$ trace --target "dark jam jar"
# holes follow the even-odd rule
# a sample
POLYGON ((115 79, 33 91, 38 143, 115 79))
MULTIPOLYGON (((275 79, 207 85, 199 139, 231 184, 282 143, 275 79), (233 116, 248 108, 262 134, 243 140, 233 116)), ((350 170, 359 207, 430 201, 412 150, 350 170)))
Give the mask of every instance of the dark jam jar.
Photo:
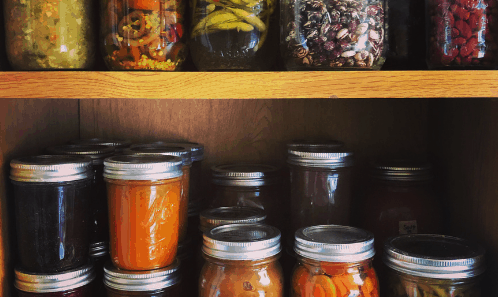
POLYGON ((77 145, 64 145, 47 148, 47 152, 50 154, 59 155, 76 155, 87 156, 92 159, 92 165, 94 173, 93 184, 93 193, 91 198, 92 224, 92 229, 90 239, 91 243, 103 242, 109 240, 107 205, 106 186, 103 177, 104 159, 113 155, 115 151, 113 147, 98 145, 89 145, 79 144, 77 145))
POLYGON ((11 161, 11 171, 10 178, 14 186, 14 194, 16 214, 16 224, 18 244, 17 248, 20 269, 36 273, 51 273, 64 271, 82 266, 88 261, 89 237, 91 226, 90 204, 93 175, 90 158, 83 156, 43 155, 16 159, 11 161))
POLYGON ((95 292, 95 296, 100 297, 106 297, 106 292, 105 288, 103 284, 104 274, 104 266, 109 260, 109 246, 108 242, 101 242, 99 243, 94 243, 90 245, 90 249, 89 254, 94 266, 96 274, 96 281, 94 287, 95 292))
POLYGON ((90 264, 71 270, 60 273, 46 274, 36 274, 17 269, 15 271, 15 286, 18 291, 18 297, 94 297, 93 290, 93 281, 95 278, 95 272, 93 266, 90 264))
MULTIPOLYGON (((181 277, 179 260, 175 260, 171 265, 164 268, 145 271, 137 271, 121 270, 112 266, 111 262, 107 263, 104 269, 104 284, 107 290, 107 297, 175 297, 188 296, 182 294, 181 287, 181 277)), ((197 284, 189 284, 193 286, 197 284)))
POLYGON ((115 154, 120 154, 124 151, 123 150, 131 146, 131 141, 126 140, 110 139, 94 138, 91 138, 87 139, 79 139, 70 141, 70 144, 74 144, 95 145, 101 145, 113 147, 115 148, 115 154))

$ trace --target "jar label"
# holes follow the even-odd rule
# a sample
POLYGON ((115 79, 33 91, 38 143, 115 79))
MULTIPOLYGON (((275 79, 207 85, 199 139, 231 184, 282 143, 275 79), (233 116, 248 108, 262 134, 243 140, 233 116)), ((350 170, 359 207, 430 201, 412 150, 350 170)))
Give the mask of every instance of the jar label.
POLYGON ((399 221, 399 233, 400 235, 409 234, 414 234, 418 233, 417 230, 417 222, 416 220, 413 220, 409 221, 399 221))

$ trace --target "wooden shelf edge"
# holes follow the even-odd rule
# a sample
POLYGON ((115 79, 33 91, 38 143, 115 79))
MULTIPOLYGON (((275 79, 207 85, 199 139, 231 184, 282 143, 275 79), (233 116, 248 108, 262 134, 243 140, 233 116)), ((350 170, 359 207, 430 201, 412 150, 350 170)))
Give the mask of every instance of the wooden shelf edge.
POLYGON ((80 71, 26 72, 0 72, 0 98, 64 98, 85 99, 110 98, 163 99, 248 99, 287 98, 462 98, 466 97, 477 98, 498 97, 498 71, 477 70, 475 71, 402 71, 294 72, 102 72, 80 71))

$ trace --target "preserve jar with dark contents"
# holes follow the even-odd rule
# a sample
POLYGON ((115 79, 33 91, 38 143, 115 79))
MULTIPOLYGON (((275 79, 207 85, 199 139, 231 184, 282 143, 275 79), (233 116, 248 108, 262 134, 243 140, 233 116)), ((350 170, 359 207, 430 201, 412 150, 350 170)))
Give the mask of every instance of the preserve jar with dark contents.
POLYGON ((94 286, 95 272, 94 267, 90 264, 86 264, 86 265, 70 270, 58 273, 42 274, 38 274, 18 269, 15 269, 15 280, 14 284, 17 290, 17 297, 94 297, 94 286))
POLYGON ((385 244, 383 261, 389 269, 387 276, 389 281, 383 291, 386 297, 405 297, 420 296, 443 297, 451 296, 468 297, 481 297, 481 277, 485 270, 484 249, 477 244, 471 241, 449 236, 439 235, 411 234, 390 238, 385 244))
POLYGON ((90 204, 93 174, 90 158, 83 156, 53 155, 42 155, 16 159, 12 160, 10 178, 14 186, 15 215, 16 225, 18 264, 21 270, 36 273, 54 273, 76 268, 87 263, 90 240, 91 221, 90 204))
POLYGON ((101 12, 102 20, 101 25, 102 51, 108 68, 112 70, 154 70, 171 71, 180 69, 187 55, 187 50, 185 40, 184 17, 186 0, 106 0, 102 2, 101 12))
POLYGON ((281 4, 280 27, 281 52, 287 70, 343 70, 380 69, 384 62, 387 50, 386 33, 386 5, 384 0, 284 0, 281 4))
POLYGON ((298 262, 294 269, 291 284, 291 297, 302 297, 313 296, 334 297, 338 296, 343 297, 349 296, 366 297, 379 297, 379 288, 376 273, 372 265, 372 259, 375 253, 373 244, 374 240, 373 234, 364 230, 347 226, 333 225, 321 225, 299 229, 295 235, 295 244, 294 248, 298 262))
POLYGON ((283 297, 283 282, 282 269, 278 261, 280 250, 280 232, 274 227, 261 224, 234 224, 219 226, 211 229, 203 235, 204 240, 203 251, 206 262, 203 267, 199 281, 199 297, 222 296, 264 296, 283 297))

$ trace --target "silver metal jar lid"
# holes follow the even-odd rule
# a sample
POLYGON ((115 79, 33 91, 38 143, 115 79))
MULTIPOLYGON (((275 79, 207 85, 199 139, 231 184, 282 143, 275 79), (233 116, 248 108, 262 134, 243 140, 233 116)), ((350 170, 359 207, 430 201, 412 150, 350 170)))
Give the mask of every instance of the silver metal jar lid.
POLYGON ((79 139, 70 141, 71 144, 84 144, 101 145, 113 147, 115 148, 116 152, 121 152, 123 149, 131 146, 131 141, 125 140, 110 139, 96 138, 92 138, 88 139, 79 139))
POLYGON ((343 167, 350 167, 353 163, 353 152, 338 151, 334 149, 324 148, 315 148, 297 147, 295 148, 289 148, 288 152, 288 156, 287 163, 293 165, 308 167, 331 168, 331 169, 343 167))
POLYGON ((115 148, 109 146, 99 145, 73 144, 69 144, 71 145, 66 145, 50 147, 46 149, 49 154, 58 155, 79 155, 91 157, 93 165, 99 165, 103 164, 103 160, 108 157, 112 156, 115 152, 115 148))
POLYGON ((243 206, 236 206, 234 207, 223 207, 211 209, 204 210, 199 214, 200 222, 199 229, 203 233, 212 228, 217 226, 231 224, 254 223, 264 223, 267 216, 264 210, 259 208, 243 206))
POLYGON ((334 262, 357 262, 372 258, 375 254, 374 245, 374 238, 373 234, 365 230, 348 226, 334 225, 319 225, 298 229, 295 234, 295 242, 294 251, 299 255, 303 257, 319 261, 334 262))
POLYGON ((169 179, 182 176, 182 159, 178 157, 157 155, 152 156, 132 155, 121 155, 119 156, 115 156, 105 159, 104 164, 104 177, 110 179, 133 180, 154 180, 169 179))
POLYGON ((98 243, 94 243, 90 244, 89 255, 90 257, 95 258, 96 258, 104 256, 108 254, 109 247, 109 243, 107 242, 96 242, 98 243))
POLYGON ((184 147, 190 149, 191 153, 192 160, 193 162, 198 161, 202 161, 204 158, 204 145, 197 143, 193 142, 173 141, 157 141, 155 142, 139 144, 132 145, 131 148, 145 146, 175 146, 184 147))
POLYGON ((212 167, 212 182, 217 185, 228 186, 252 187, 257 186, 261 186, 275 184, 278 179, 278 168, 272 165, 258 164, 225 164, 212 167))
POLYGON ((481 274, 485 271, 484 254, 484 249, 475 243, 459 238, 449 236, 439 235, 412 234, 390 238, 386 241, 384 249, 383 262, 389 267, 400 272, 415 276, 440 279, 457 279, 470 278, 481 274))
POLYGON ((205 254, 215 258, 230 260, 261 260, 278 254, 281 250, 280 240, 281 236, 280 231, 274 227, 262 224, 232 224, 215 227, 211 229, 203 234, 203 245, 202 250, 205 254))
POLYGON ((75 181, 89 178, 93 176, 93 172, 90 158, 85 156, 61 155, 39 155, 15 159, 10 162, 11 170, 10 175, 10 179, 14 181, 25 182, 64 182, 75 181))
POLYGON ((180 264, 180 260, 176 259, 171 265, 164 268, 144 271, 134 271, 122 270, 114 267, 110 261, 107 262, 104 267, 104 284, 108 287, 116 290, 125 291, 151 291, 160 290, 178 284, 181 280, 181 275, 179 270, 180 264))
POLYGON ((372 164, 373 168, 371 172, 372 177, 382 180, 391 181, 425 181, 433 179, 432 167, 430 163, 426 162, 413 160, 403 159, 393 159, 391 160, 380 160, 372 164))
POLYGON ((136 147, 126 149, 122 152, 127 155, 167 155, 176 156, 182 158, 184 166, 188 166, 192 165, 192 161, 191 154, 190 150, 186 148, 177 146, 144 146, 140 147, 136 147))
POLYGON ((296 150, 300 150, 311 151, 316 149, 320 150, 321 149, 329 149, 334 150, 342 148, 344 145, 344 143, 340 141, 334 140, 295 140, 290 143, 287 144, 287 149, 292 151, 296 150))
POLYGON ((46 274, 33 274, 16 269, 15 272, 15 287, 21 291, 27 292, 38 293, 60 292, 74 289, 88 284, 95 279, 96 275, 92 264, 87 264, 85 266, 75 269, 60 273, 46 274))

